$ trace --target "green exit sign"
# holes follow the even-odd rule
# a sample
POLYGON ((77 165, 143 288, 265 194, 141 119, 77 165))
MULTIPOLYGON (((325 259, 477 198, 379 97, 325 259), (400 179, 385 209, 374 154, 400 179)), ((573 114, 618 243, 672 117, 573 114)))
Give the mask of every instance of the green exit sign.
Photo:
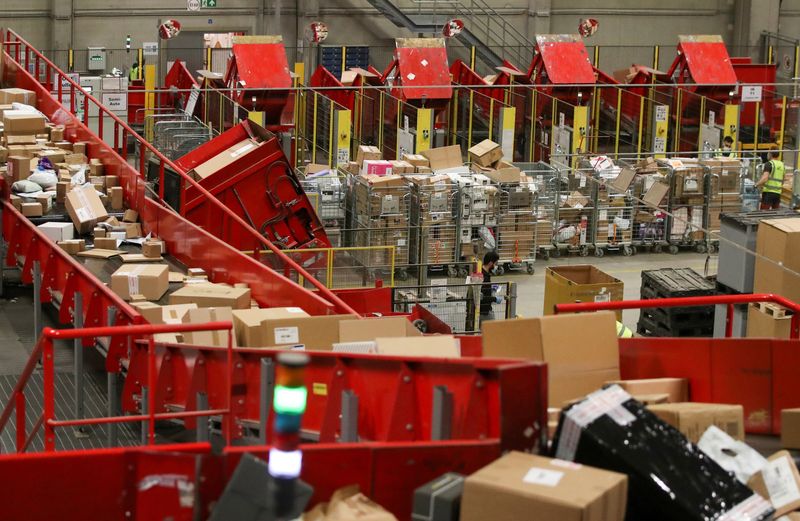
POLYGON ((217 0, 201 0, 201 7, 204 8, 213 8, 217 7, 217 0))

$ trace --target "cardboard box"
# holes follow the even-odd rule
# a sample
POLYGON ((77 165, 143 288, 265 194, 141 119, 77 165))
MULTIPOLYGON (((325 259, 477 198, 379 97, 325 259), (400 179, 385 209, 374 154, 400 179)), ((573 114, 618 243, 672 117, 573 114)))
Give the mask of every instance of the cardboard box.
POLYGON ((379 160, 366 160, 362 162, 361 171, 361 175, 371 175, 378 176, 393 175, 393 165, 391 161, 379 160))
POLYGON ((370 318, 353 320, 344 320, 339 323, 339 342, 357 342, 374 340, 379 337, 413 337, 422 336, 422 333, 405 317, 398 316, 392 317, 370 318))
POLYGON ((71 240, 74 236, 74 228, 71 223, 47 222, 36 227, 43 232, 49 239, 55 242, 71 240))
POLYGON ((13 194, 10 195, 10 200, 14 208, 21 212, 22 199, 18 196, 13 194))
POLYGON ((37 202, 22 202, 21 205, 21 209, 23 216, 30 217, 41 217, 43 214, 43 209, 41 203, 37 202))
POLYGON ((117 239, 110 237, 101 237, 95 236, 93 243, 94 247, 100 249, 109 249, 109 250, 117 248, 117 239))
POLYGON ((138 214, 135 210, 129 209, 124 212, 122 220, 123 223, 133 223, 138 222, 138 214))
POLYGON ((275 344, 272 336, 268 336, 269 328, 263 323, 268 320, 289 319, 300 317, 308 317, 309 315, 299 307, 288 307, 290 308, 239 309, 233 310, 232 317, 238 345, 244 347, 267 347, 275 344))
POLYGON ((607 384, 614 384, 618 385, 629 394, 640 401, 647 402, 639 397, 648 397, 649 401, 658 401, 654 396, 665 396, 668 403, 680 403, 689 401, 689 397, 688 380, 684 378, 655 378, 651 379, 623 380, 608 381, 607 384))
POLYGON ((753 288, 753 293, 772 293, 779 294, 793 301, 800 301, 800 276, 792 274, 800 271, 800 217, 789 219, 765 219, 760 222, 757 233, 755 266, 753 288))
POLYGON ((35 135, 46 131, 45 118, 37 112, 30 112, 18 110, 8 110, 3 113, 4 136, 19 135, 35 135))
MULTIPOLYGON (((624 283, 620 280, 613 277, 590 265, 573 265, 571 266, 556 266, 548 267, 545 272, 544 315, 550 315, 554 313, 554 305, 562 303, 589 302, 605 302, 622 300, 624 292, 624 283)), ((622 321, 621 312, 617 312, 617 320, 622 321)))
POLYGON ((747 485, 761 496, 771 502, 775 510, 775 519, 794 510, 800 509, 800 475, 792 456, 788 451, 782 450, 769 457, 767 465, 748 480, 747 485))
POLYGON ((577 191, 572 191, 567 197, 563 205, 570 208, 578 209, 582 209, 588 205, 590 201, 588 197, 581 193, 577 191))
POLYGON ((196 181, 201 181, 253 152, 263 144, 250 138, 239 142, 206 161, 194 167, 190 173, 196 181))
POLYGON ((328 503, 318 503, 313 509, 303 514, 301 521, 398 521, 395 516, 360 492, 358 485, 351 485, 336 490, 332 495, 328 503))
POLYGON ((379 337, 375 338, 376 350, 376 354, 410 357, 427 357, 456 358, 461 356, 459 343, 455 337, 448 335, 430 335, 428 336, 402 337, 379 337))
POLYGON ((413 174, 415 171, 414 165, 402 160, 391 160, 392 168, 392 173, 399 175, 413 174))
POLYGON ((744 414, 742 405, 734 405, 703 403, 673 403, 648 406, 648 409, 661 419, 678 429, 682 433, 693 443, 697 443, 709 426, 715 425, 732 437, 739 440, 744 440, 744 414))
POLYGON ((46 158, 50 160, 54 165, 58 163, 63 163, 65 158, 65 154, 63 150, 54 150, 50 149, 37 152, 37 156, 40 158, 46 158))
POLYGON ((156 264, 125 264, 111 275, 111 289, 124 299, 129 300, 132 294, 140 294, 149 300, 159 300, 168 289, 168 266, 156 264))
POLYGON ((123 223, 125 230, 126 234, 126 238, 138 238, 143 236, 142 227, 140 223, 134 223, 126 222, 123 223))
MULTIPOLYGON (((189 309, 182 319, 183 324, 195 324, 213 322, 232 322, 232 310, 228 307, 222 307, 216 308, 210 307, 206 308, 189 309)), ((209 331, 188 332, 182 333, 183 338, 183 342, 192 345, 226 347, 228 346, 228 330, 211 330, 209 331)), ((234 348, 236 345, 236 337, 234 333, 232 340, 234 348)))
POLYGON ((420 153, 430 162, 430 168, 434 171, 464 166, 460 145, 454 145, 452 146, 433 148, 420 153))
POLYGON ((628 480, 626 475, 564 461, 514 451, 509 453, 469 476, 465 480, 461 506, 461 521, 518 520, 555 521, 623 521, 625 517, 628 480))
POLYGON ((9 135, 4 135, 3 138, 4 144, 10 148, 15 145, 33 145, 36 143, 36 139, 35 135, 29 134, 11 134, 9 135))
POLYGON ((636 175, 636 170, 625 167, 620 172, 615 179, 608 182, 608 186, 614 190, 615 192, 622 193, 626 192, 630 187, 636 175))
POLYGON ((172 293, 169 297, 169 304, 180 304, 195 303, 199 307, 230 307, 233 309, 250 309, 250 289, 228 287, 216 284, 206 283, 204 284, 193 284, 185 286, 172 293))
POLYGON ((402 156, 403 161, 407 162, 415 167, 415 170, 420 167, 425 167, 429 168, 430 164, 429 160, 424 156, 420 154, 410 154, 404 153, 402 156))
POLYGON ((97 223, 109 217, 102 202, 93 187, 82 186, 84 187, 77 187, 66 194, 65 202, 67 211, 80 235, 86 233, 92 230, 97 223))
POLYGON ((570 314, 533 318, 490 321, 483 324, 483 355, 487 357, 508 358, 521 358, 548 363, 549 404, 558 408, 569 400, 580 398, 600 388, 609 380, 619 380, 619 355, 615 316, 612 312, 597 312, 588 314, 570 314))
POLYGON ((356 155, 356 163, 360 168, 365 160, 382 160, 382 153, 379 148, 374 146, 362 145, 358 148, 356 155))
POLYGON ((163 253, 163 247, 164 243, 161 241, 156 241, 150 240, 145 242, 142 246, 142 253, 145 257, 154 258, 160 258, 163 253))
POLYGON ((510 163, 500 162, 497 169, 493 170, 484 170, 481 172, 493 181, 497 183, 506 184, 519 184, 521 180, 521 171, 519 168, 512 165, 510 163))
POLYGON ((290 318, 271 319, 262 321, 262 327, 264 327, 264 337, 269 346, 294 345, 303 344, 307 350, 322 350, 331 351, 334 343, 339 343, 338 324, 341 320, 353 320, 353 315, 328 315, 326 316, 301 316, 290 318))
POLYGON ((793 313, 779 306, 771 304, 752 303, 748 307, 747 321, 746 325, 747 329, 746 333, 748 338, 768 338, 789 339, 791 334, 791 324, 793 313))
POLYGON ((13 182, 27 179, 33 170, 32 159, 28 157, 16 155, 8 156, 7 168, 8 166, 8 175, 13 182))
POLYGON ((89 164, 89 170, 90 176, 95 177, 100 177, 104 175, 104 165, 98 162, 93 162, 89 164))
POLYGON ((787 449, 800 449, 800 408, 795 408, 793 409, 783 409, 781 412, 781 447, 787 449))
POLYGON ((59 181, 56 186, 56 201, 58 204, 62 204, 65 202, 66 194, 71 188, 71 184, 66 181, 59 181))
POLYGON ((82 239, 74 239, 70 240, 61 241, 57 242, 58 247, 59 246, 69 254, 74 255, 80 252, 85 251, 85 241, 82 239))
POLYGON ((114 211, 121 211, 123 208, 123 191, 122 187, 116 186, 109 188, 109 192, 111 205, 111 209, 114 211))
POLYGON ((669 192, 669 186, 667 183, 660 181, 655 181, 650 187, 642 198, 643 202, 650 207, 660 207, 664 199, 669 192))
POLYGON ((503 152, 500 145, 488 139, 486 139, 476 144, 468 150, 469 158, 471 162, 484 167, 490 167, 503 158, 503 152))
POLYGON ((60 142, 64 141, 64 135, 65 127, 62 125, 57 125, 50 128, 50 138, 51 142, 60 142))
POLYGON ((0 104, 6 105, 10 105, 13 103, 20 103, 36 107, 36 96, 35 92, 29 90, 18 88, 7 88, 5 89, 0 89, 0 104))

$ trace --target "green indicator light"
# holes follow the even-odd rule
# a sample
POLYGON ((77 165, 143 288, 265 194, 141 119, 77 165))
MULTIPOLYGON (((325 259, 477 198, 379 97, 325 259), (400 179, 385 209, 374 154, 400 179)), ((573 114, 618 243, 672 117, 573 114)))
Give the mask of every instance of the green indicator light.
POLYGON ((278 385, 275 389, 273 404, 274 410, 279 413, 301 414, 306 410, 307 390, 305 387, 287 387, 278 385))

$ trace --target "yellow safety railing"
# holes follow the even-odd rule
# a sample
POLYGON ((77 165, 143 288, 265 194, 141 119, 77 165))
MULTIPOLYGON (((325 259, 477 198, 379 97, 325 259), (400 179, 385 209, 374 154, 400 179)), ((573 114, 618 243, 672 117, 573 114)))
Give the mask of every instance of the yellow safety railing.
MULTIPOLYGON (((356 246, 281 250, 296 262, 301 262, 307 272, 330 289, 351 289, 369 287, 373 287, 379 279, 385 287, 395 287, 395 246, 385 245, 383 246, 356 246)), ((294 277, 295 282, 306 287, 311 285, 301 277, 294 277)), ((268 258, 272 253, 268 251, 258 252, 268 258)), ((242 253, 252 255, 254 251, 243 251, 242 253)))

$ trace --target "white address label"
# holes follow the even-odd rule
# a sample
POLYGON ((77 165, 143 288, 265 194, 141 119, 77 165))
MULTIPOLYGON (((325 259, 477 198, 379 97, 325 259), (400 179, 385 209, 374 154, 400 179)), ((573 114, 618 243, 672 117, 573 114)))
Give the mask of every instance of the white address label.
POLYGON ((531 467, 523 478, 523 482, 531 484, 552 487, 556 487, 564 475, 564 472, 537 467, 531 467))
POLYGON ((279 328, 274 328, 274 338, 275 344, 295 344, 299 343, 299 332, 297 327, 283 327, 279 328))

